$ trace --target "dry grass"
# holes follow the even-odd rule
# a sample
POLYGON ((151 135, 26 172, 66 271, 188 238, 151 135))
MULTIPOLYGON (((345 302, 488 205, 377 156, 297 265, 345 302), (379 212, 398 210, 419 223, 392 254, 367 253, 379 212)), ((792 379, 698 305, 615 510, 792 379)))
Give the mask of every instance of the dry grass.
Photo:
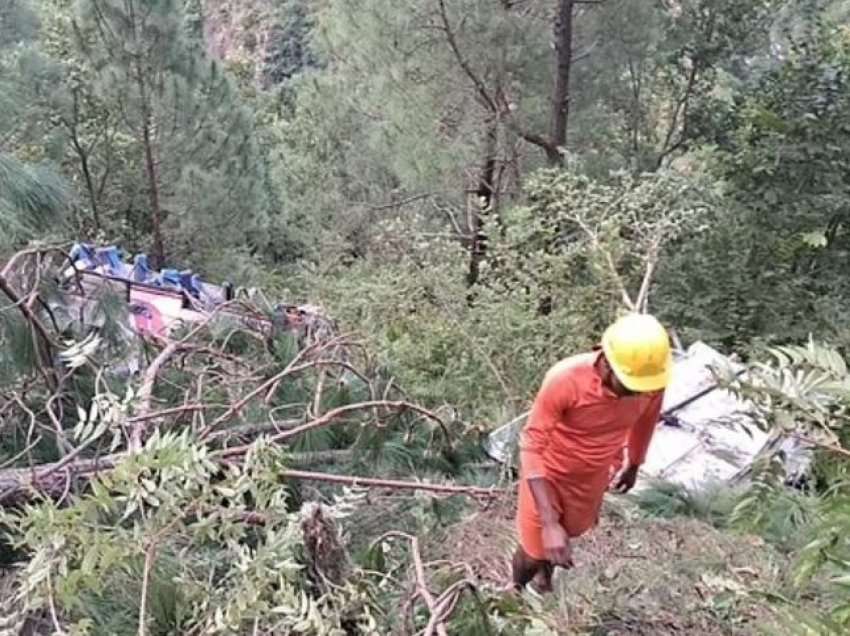
POLYGON ((13 570, 0 567, 0 636, 37 636, 41 634, 47 634, 55 632, 47 616, 40 613, 36 614, 25 612, 22 604, 15 599, 18 590, 16 574, 13 570))
MULTIPOLYGON (((762 593, 781 590, 788 559, 758 538, 722 532, 694 519, 655 520, 641 518, 625 500, 611 497, 606 503, 599 527, 574 542, 576 569, 557 573, 555 594, 543 600, 541 616, 556 634, 658 635, 669 634, 739 634, 770 633, 774 612, 762 593)), ((515 545, 513 500, 505 500, 456 524, 442 540, 432 542, 430 557, 469 562, 483 589, 500 590, 509 578, 511 552, 515 545)))

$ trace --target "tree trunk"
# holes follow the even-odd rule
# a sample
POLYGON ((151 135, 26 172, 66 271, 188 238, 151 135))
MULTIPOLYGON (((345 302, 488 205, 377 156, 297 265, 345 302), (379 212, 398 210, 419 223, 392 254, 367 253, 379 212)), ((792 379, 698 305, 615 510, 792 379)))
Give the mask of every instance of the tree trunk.
MULTIPOLYGON (((142 118, 141 127, 141 135, 145 158, 145 170, 148 183, 149 197, 152 219, 153 241, 152 264, 154 268, 161 268, 165 261, 165 256, 161 225, 161 210, 158 174, 153 145, 150 96, 148 91, 146 71, 137 52, 135 60, 136 81, 138 87, 142 118)), ((133 22, 133 39, 136 40, 136 20, 134 5, 130 4, 130 18, 133 22)))
POLYGON ((469 230, 470 234, 470 255, 467 282, 470 287, 478 282, 480 274, 480 265, 487 249, 486 218, 493 208, 497 194, 495 186, 495 173, 498 130, 496 121, 490 121, 486 133, 483 159, 479 172, 478 182, 475 193, 475 199, 470 206, 469 230))
POLYGON ((75 138, 74 144, 78 154, 90 202, 95 233, 100 232, 101 224, 98 208, 96 193, 92 176, 89 164, 89 156, 75 138))
POLYGON ((556 60, 553 85, 549 139, 551 147, 546 149, 547 157, 549 164, 554 166, 562 164, 563 158, 558 149, 566 146, 566 138, 569 110, 569 87, 572 56, 573 16, 574 0, 559 0, 559 6, 554 29, 554 37, 556 53, 556 60))
POLYGON ((78 133, 79 105, 78 91, 75 89, 73 93, 73 120, 68 126, 71 136, 72 143, 79 159, 91 207, 92 217, 96 234, 101 228, 97 199, 97 194, 89 163, 90 159, 89 152, 85 149, 80 141, 78 133))
POLYGON ((153 141, 151 133, 151 119, 146 88, 144 80, 140 72, 138 80, 143 113, 142 138, 145 156, 145 166, 148 181, 153 230, 153 245, 152 264, 154 268, 161 268, 165 262, 165 256, 161 225, 161 212, 157 168, 153 148, 153 141))

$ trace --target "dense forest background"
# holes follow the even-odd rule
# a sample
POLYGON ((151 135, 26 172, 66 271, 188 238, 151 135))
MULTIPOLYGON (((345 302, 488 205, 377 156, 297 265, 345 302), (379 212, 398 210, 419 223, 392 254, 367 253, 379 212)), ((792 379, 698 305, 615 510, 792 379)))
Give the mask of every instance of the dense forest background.
MULTIPOLYGON (((433 586, 453 593, 432 597, 409 564, 427 535, 452 537, 473 509, 463 501, 389 495, 365 502, 363 492, 279 485, 278 462, 293 466, 292 451, 331 472, 509 487, 509 476, 482 464, 481 436, 525 409, 548 365, 595 342, 601 329, 624 308, 653 311, 686 344, 700 339, 755 365, 762 383, 740 388, 761 408, 763 428, 801 431, 819 446, 811 488, 792 492, 777 484, 769 456, 741 492, 689 493, 661 485, 629 519, 698 517, 718 561, 729 561, 743 530, 760 538, 774 568, 766 580, 720 584, 704 623, 683 626, 693 633, 756 633, 754 623, 834 634, 850 626, 850 528, 848 374, 843 359, 850 341, 850 1, 825 0, 2 0, 0 24, 0 261, 28 247, 85 241, 147 252, 156 266, 190 267, 210 281, 230 280, 253 294, 321 306, 347 336, 360 384, 329 390, 320 364, 276 402, 269 397, 246 416, 275 421, 282 403, 304 407, 292 418, 310 422, 348 404, 393 399, 437 415, 424 429, 410 418, 346 411, 337 429, 314 426, 282 455, 261 440, 241 468, 223 475, 208 462, 208 425, 161 417, 159 434, 100 488, 73 487, 77 500, 9 506, 0 522, 9 534, 8 629, 45 633, 449 633, 574 633, 658 633, 674 633, 648 619, 662 611, 590 582, 583 600, 508 599, 470 582, 464 569, 434 574, 433 586), (331 577, 296 530, 295 512, 317 500, 336 512, 348 538, 324 559, 339 566, 331 577), (268 515, 262 531, 236 517, 207 518, 200 510, 238 492, 240 513, 268 515), (377 539, 389 530, 404 530, 396 553, 377 539), (747 602, 763 612, 745 620, 747 602)), ((154 390, 134 379, 104 387, 94 361, 54 381, 44 375, 38 347, 14 301, 2 312, 0 458, 5 468, 97 455, 91 439, 74 448, 62 432, 81 434, 77 408, 108 400, 113 418, 149 416, 152 391, 162 412, 182 403, 188 386, 209 403, 231 402, 300 362, 294 348, 211 336, 206 346, 250 362, 255 371, 233 382, 176 363, 154 390)), ((233 406, 210 411, 216 427, 246 424, 233 406)), ((662 570, 655 587, 685 584, 662 570)), ((433 549, 427 567, 453 558, 433 549)))

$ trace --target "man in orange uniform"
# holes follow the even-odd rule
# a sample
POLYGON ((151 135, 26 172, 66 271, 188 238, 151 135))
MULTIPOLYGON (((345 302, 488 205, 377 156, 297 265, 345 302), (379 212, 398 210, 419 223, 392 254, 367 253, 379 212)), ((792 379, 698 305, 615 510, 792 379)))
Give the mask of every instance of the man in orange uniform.
POLYGON ((672 367, 671 349, 667 332, 654 317, 644 314, 630 314, 618 320, 605 331, 600 350, 567 358, 551 368, 545 377, 520 439, 520 460, 521 468, 517 520, 519 544, 513 560, 513 585, 521 589, 533 579, 540 591, 550 591, 553 566, 572 567, 570 538, 581 535, 597 523, 604 494, 621 464, 625 447, 628 459, 614 486, 617 491, 626 492, 634 486, 639 466, 643 463, 656 424, 659 419, 664 390, 668 383, 672 367))

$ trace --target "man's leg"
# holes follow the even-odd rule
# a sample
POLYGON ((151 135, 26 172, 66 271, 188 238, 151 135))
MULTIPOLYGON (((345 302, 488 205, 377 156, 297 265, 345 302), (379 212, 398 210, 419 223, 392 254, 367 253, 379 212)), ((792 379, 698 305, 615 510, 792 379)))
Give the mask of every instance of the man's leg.
POLYGON ((553 592, 553 584, 552 579, 554 570, 554 566, 549 561, 544 561, 533 580, 532 585, 538 593, 544 594, 553 592))
POLYGON ((517 546, 512 562, 513 582, 515 589, 521 590, 533 580, 538 591, 543 592, 550 592, 552 588, 551 577, 552 579, 552 565, 547 561, 542 561, 534 559, 527 555, 521 546, 517 546))

